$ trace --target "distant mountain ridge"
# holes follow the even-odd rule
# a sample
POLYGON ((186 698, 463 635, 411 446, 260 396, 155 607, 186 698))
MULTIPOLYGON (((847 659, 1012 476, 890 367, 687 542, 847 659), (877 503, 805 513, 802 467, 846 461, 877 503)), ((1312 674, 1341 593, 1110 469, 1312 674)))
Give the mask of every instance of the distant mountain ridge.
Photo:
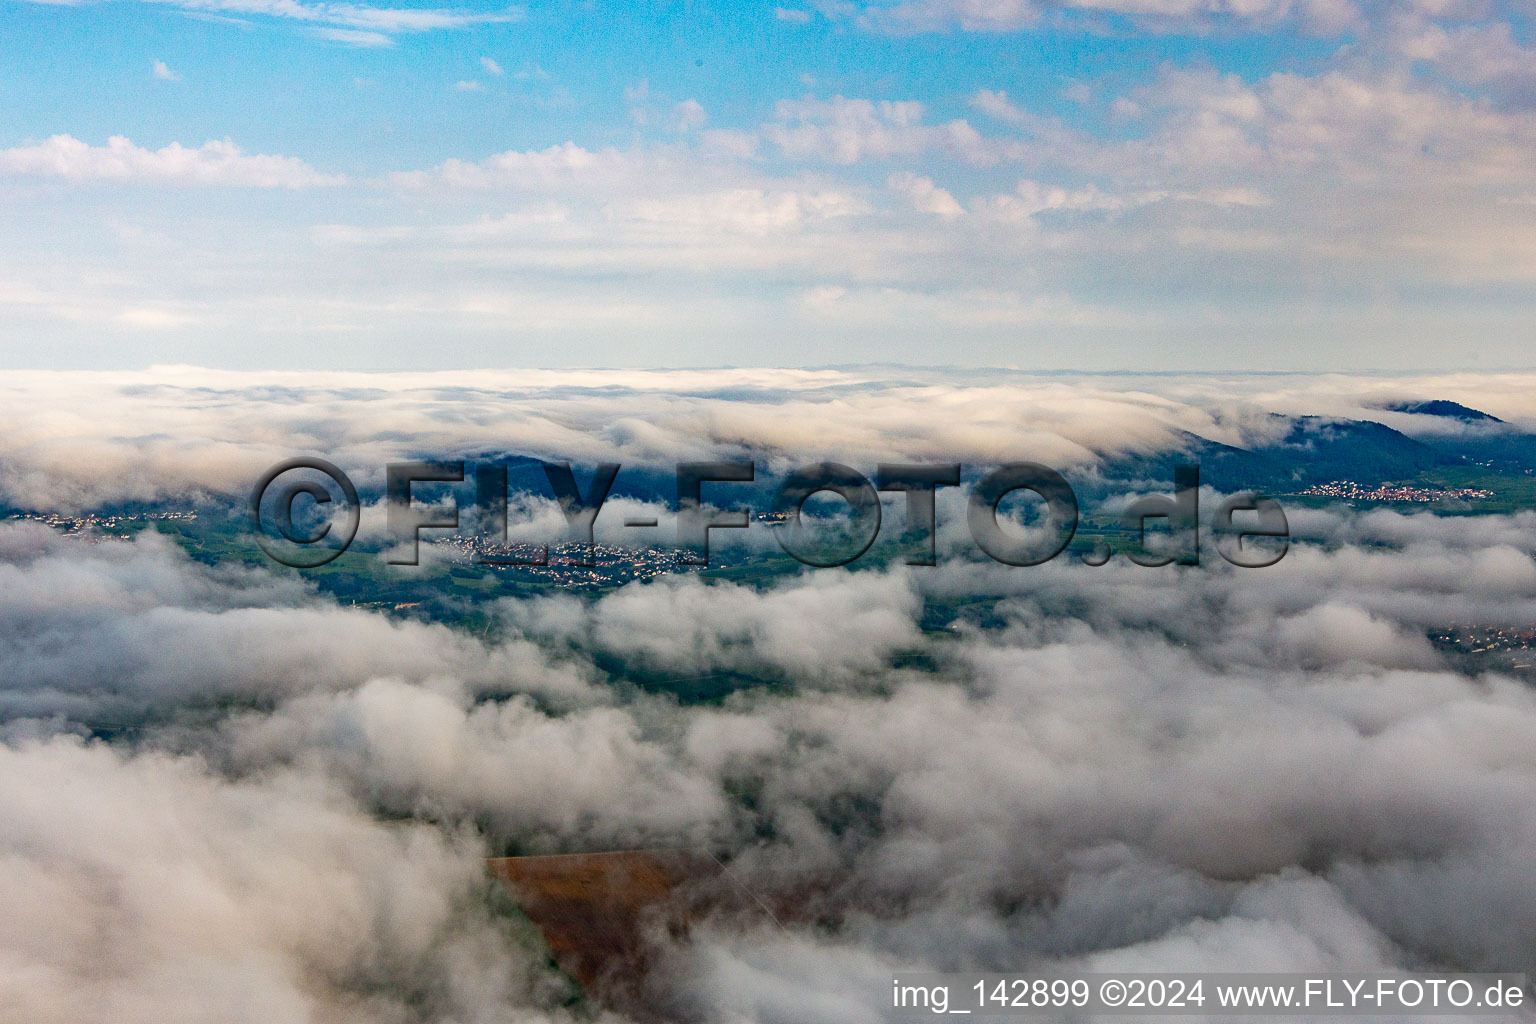
POLYGON ((1476 422, 1501 424, 1505 421, 1486 413, 1449 400, 1428 400, 1385 403, 1373 407, 1385 411, 1448 418, 1470 423, 1476 422))
POLYGON ((1378 482, 1409 479, 1435 466, 1456 465, 1466 461, 1459 453, 1438 449, 1374 421, 1302 416, 1291 419, 1289 429, 1276 441, 1245 448, 1219 443, 1189 432, 1183 435, 1183 442, 1176 450, 1145 455, 1108 456, 1101 465, 1107 480, 1163 479, 1170 477, 1172 461, 1186 461, 1200 464, 1202 482, 1223 491, 1255 489, 1283 493, 1337 480, 1378 482))

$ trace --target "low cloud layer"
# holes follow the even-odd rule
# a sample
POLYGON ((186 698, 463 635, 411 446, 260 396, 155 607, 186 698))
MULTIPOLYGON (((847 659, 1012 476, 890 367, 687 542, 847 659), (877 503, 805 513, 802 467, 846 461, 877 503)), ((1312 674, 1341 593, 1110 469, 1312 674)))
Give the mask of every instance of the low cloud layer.
POLYGON ((1432 399, 1457 400, 1519 425, 1536 423, 1531 375, 1514 373, 1425 376, 1046 376, 1000 371, 973 374, 878 367, 845 370, 537 371, 416 374, 249 374, 171 367, 130 374, 12 373, 0 393, 0 499, 27 510, 74 511, 109 502, 155 500, 190 501, 208 493, 243 496, 266 468, 297 454, 317 454, 336 463, 362 486, 382 487, 385 464, 405 458, 470 458, 511 453, 588 465, 609 460, 670 474, 678 461, 756 457, 760 473, 777 473, 827 458, 872 473, 877 461, 959 461, 975 467, 1027 460, 1066 470, 1090 470, 1105 458, 1173 451, 1192 435, 1237 446, 1270 443, 1290 427, 1282 416, 1314 415, 1374 420, 1412 433, 1444 431, 1444 418, 1382 411, 1383 403, 1432 399))
MULTIPOLYGON (((69 135, 56 135, 41 143, 0 150, 0 173, 87 182, 101 181, 212 185, 297 189, 344 184, 343 176, 319 173, 301 160, 280 156, 244 153, 231 140, 211 141, 193 149, 175 143, 153 152, 135 145, 127 137, 113 136, 104 146, 93 147, 69 135)), ((156 62, 154 77, 174 81, 176 77, 163 62, 156 62)))
POLYGON ((933 569, 811 571, 760 587, 673 576, 595 596, 504 599, 479 635, 336 606, 290 575, 199 564, 160 538, 94 545, 28 524, 0 526, 5 805, 7 999, 33 1020, 498 1020, 559 1019, 559 982, 487 894, 478 859, 486 854, 683 846, 716 853, 753 892, 797 906, 780 928, 726 919, 703 923, 669 966, 668 1011, 683 1020, 876 1020, 890 970, 1532 969, 1536 702, 1526 681, 1452 662, 1424 639, 1432 626, 1529 621, 1536 612, 1536 523, 1528 514, 1471 518, 1319 512, 1296 517, 1304 544, 1273 569, 1092 567, 1066 562, 1018 570, 952 551, 933 569), (715 703, 685 705, 612 672, 672 678, 729 672, 762 679, 715 703), (960 602, 960 617, 942 634, 917 628, 925 602, 960 602))
POLYGON ((493 914, 476 839, 410 823, 381 824, 314 774, 274 773, 243 781, 221 780, 198 758, 147 752, 130 754, 68 736, 31 736, 15 728, 0 752, 0 811, 7 822, 0 895, 7 909, 0 931, 0 987, 9 1016, 36 1022, 105 1021, 379 1022, 561 1020, 563 1013, 541 1013, 539 1003, 559 1007, 560 991, 506 920, 493 914))

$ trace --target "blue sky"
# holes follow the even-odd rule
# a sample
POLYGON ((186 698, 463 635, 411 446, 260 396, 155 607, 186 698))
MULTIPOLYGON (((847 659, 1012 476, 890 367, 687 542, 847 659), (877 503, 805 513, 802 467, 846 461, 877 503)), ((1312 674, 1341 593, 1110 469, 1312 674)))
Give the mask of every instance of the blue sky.
POLYGON ((1455 0, 923 0, 778 6, 679 4, 369 5, 278 0, 107 0, 62 4, 0 2, 0 364, 132 368, 166 361, 241 367, 423 368, 427 366, 815 364, 874 361, 1094 369, 1423 369, 1530 365, 1536 248, 1536 66, 1528 19, 1501 4, 1455 0))
POLYGON ((1114 79, 1130 85, 1164 62, 1193 63, 1254 78, 1278 70, 1305 70, 1323 62, 1339 41, 1283 33, 1203 35, 1099 31, 1036 25, 1005 33, 938 32, 898 36, 859 31, 840 21, 814 16, 804 23, 783 19, 774 6, 692 4, 473 6, 457 9, 467 18, 508 19, 450 29, 382 34, 375 45, 348 45, 318 35, 329 27, 235 12, 215 18, 171 4, 114 2, 56 5, 5 3, 3 114, 9 141, 46 137, 62 130, 96 141, 121 133, 146 146, 233 136, 248 150, 302 153, 310 163, 353 174, 374 174, 573 139, 587 146, 624 145, 648 135, 632 122, 625 93, 644 82, 655 97, 702 97, 721 122, 753 124, 770 118, 777 99, 810 94, 920 99, 942 117, 965 117, 968 100, 979 89, 1004 89, 1034 109, 1077 117, 1089 128, 1105 127, 1062 94, 1072 83, 1114 79), (156 60, 178 77, 174 82, 153 77, 156 60), (490 58, 503 73, 490 73, 481 59, 490 58), (458 91, 458 82, 476 83, 481 90, 458 91))

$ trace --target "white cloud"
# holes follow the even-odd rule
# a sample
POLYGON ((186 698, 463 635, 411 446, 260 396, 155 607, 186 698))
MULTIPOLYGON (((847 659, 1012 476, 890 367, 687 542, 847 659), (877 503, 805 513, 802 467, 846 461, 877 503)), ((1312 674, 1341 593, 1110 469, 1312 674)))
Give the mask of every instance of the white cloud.
POLYGON ((851 10, 858 11, 853 20, 862 28, 895 34, 946 30, 957 27, 969 31, 1002 32, 1017 30, 1038 23, 1041 6, 1031 0, 901 0, 891 4, 869 4, 860 9, 853 5, 827 4, 821 9, 831 17, 851 10))
POLYGON ((670 198, 643 199, 623 204, 623 208, 637 219, 666 226, 768 233, 806 224, 868 212, 868 205, 847 192, 806 192, 786 191, 768 192, 758 189, 732 189, 719 192, 687 194, 670 198))
POLYGON ((1536 51, 1515 41, 1511 27, 1504 22, 1482 25, 1465 25, 1448 29, 1438 24, 1425 25, 1396 43, 1400 52, 1410 59, 1432 63, 1453 80, 1473 84, 1505 82, 1529 82, 1536 77, 1536 51))
POLYGON ((476 92, 483 91, 484 85, 478 81, 460 80, 454 84, 454 90, 462 92, 476 92))
POLYGON ((152 62, 152 77, 157 80, 175 82, 181 80, 181 75, 171 70, 165 62, 157 60, 152 62))
POLYGON ((394 40, 388 35, 379 32, 340 28, 316 28, 311 30, 311 34, 319 38, 358 48, 382 48, 394 45, 394 40))
POLYGON ((733 129, 715 129, 702 132, 700 138, 701 150, 710 155, 738 161, 751 161, 757 158, 761 140, 756 132, 733 129))
MULTIPOLYGON (((140 0, 138 2, 178 8, 190 16, 229 21, 248 27, 249 20, 223 17, 227 15, 244 15, 284 19, 354 30, 350 32, 321 30, 314 33, 322 38, 364 46, 388 45, 388 34, 465 28, 476 25, 515 22, 525 17, 522 7, 508 5, 496 10, 480 12, 457 9, 376 7, 352 2, 327 2, 305 3, 300 0, 140 0)), ((104 0, 62 0, 70 5, 100 2, 104 0)), ((30 0, 39 3, 54 3, 60 0, 30 0)))
MULTIPOLYGON (((1346 358, 1343 339, 1364 334, 1383 346, 1408 323, 1418 365, 1436 365, 1439 336, 1499 340, 1505 361, 1519 363, 1519 288, 1536 281, 1536 206, 1525 202, 1536 157, 1536 110, 1522 100, 1523 35, 1414 13, 1355 46, 1318 59, 1318 70, 1254 78, 1165 65, 1136 80, 1096 79, 1081 110, 991 88, 973 92, 963 121, 904 97, 783 99, 766 123, 722 123, 728 112, 633 84, 627 99, 649 119, 633 143, 603 149, 604 132, 357 182, 323 218, 351 230, 357 266, 327 267, 332 241, 276 217, 215 210, 219 239, 164 223, 146 225, 166 243, 75 246, 93 283, 71 276, 58 247, 5 257, 7 327, 34 339, 81 324, 141 329, 171 313, 211 326, 294 323, 351 336, 402 325, 402 316, 437 317, 460 339, 512 318, 520 302, 595 318, 622 307, 649 324, 703 323, 702 304, 763 324, 820 285, 866 298, 1009 293, 1016 307, 1069 296, 1085 307, 1140 311, 1157 324, 1179 303, 1186 335, 1276 338, 1299 310, 1310 310, 1307 359, 1346 358), (860 215, 815 217, 807 196, 843 195, 860 215), (538 270, 539 288, 495 296, 507 270, 538 270), (678 273, 659 287, 637 281, 660 267, 678 273), (390 202, 389 189, 410 189, 411 213, 390 202), (950 161, 993 170, 959 173, 950 161)), ((152 153, 124 141, 93 148, 64 136, 0 152, 0 172, 89 180, 217 181, 295 185, 340 182, 290 158, 169 147, 152 153)), ((970 336, 959 359, 1009 359, 1003 346, 970 336)), ((156 218, 127 190, 111 214, 123 222, 156 218)), ((796 358, 813 359, 830 340, 839 359, 851 350, 830 333, 805 340, 796 358)), ((1190 362, 1202 354, 1159 335, 1119 349, 1164 345, 1190 362)), ((51 211, 88 239, 85 214, 62 206, 51 211)), ((511 78, 548 77, 520 60, 503 68, 511 78)), ((305 30, 368 33, 387 44, 383 31, 309 24, 305 30)), ((1256 347, 1235 357, 1255 366, 1256 347)))
POLYGON ((939 126, 923 123, 924 105, 916 101, 874 101, 838 96, 826 101, 810 98, 780 101, 775 108, 777 120, 763 127, 761 134, 792 159, 818 159, 840 164, 853 164, 863 160, 914 157, 931 150, 945 151, 969 163, 986 166, 1011 158, 1022 150, 1016 142, 984 138, 964 120, 953 120, 939 126))
POLYGON ((708 120, 708 115, 703 106, 697 100, 689 98, 674 105, 672 112, 672 123, 679 132, 685 132, 702 127, 708 120))
MULTIPOLYGON (((1371 417, 1381 398, 1439 397, 1468 403, 1506 419, 1536 422, 1536 375, 1269 377, 1053 377, 1008 372, 955 379, 918 371, 757 369, 692 371, 514 370, 418 374, 227 372, 183 367, 136 373, 83 374, 10 371, 0 386, 0 495, 11 505, 48 509, 95 503, 171 498, 208 489, 242 494, 265 467, 298 451, 317 450, 376 486, 385 463, 419 450, 442 454, 509 449, 539 457, 649 464, 681 457, 713 459, 749 448, 801 458, 820 453, 857 466, 882 461, 949 459, 970 463, 1005 461, 1025 450, 1060 470, 1093 464, 1099 453, 1167 449, 1188 431, 1227 444, 1247 445, 1246 422, 1266 423, 1268 411, 1371 417), (443 395, 453 395, 455 417, 441 417, 443 395)), ((919 319, 954 324, 1065 324, 1115 316, 1059 297, 1035 300, 975 287, 927 290, 825 285, 803 296, 818 314, 864 323, 919 319)), ((640 210, 667 223, 692 215, 704 235, 726 222, 758 251, 764 238, 850 215, 842 197, 721 196, 691 210, 640 210)), ((374 638, 367 672, 404 669, 403 655, 374 638)), ((221 664, 207 673, 236 687, 239 674, 221 664)), ((826 267, 825 246, 812 244, 806 257, 826 267)), ((325 628, 316 628, 315 650, 324 649, 325 628)), ((1445 530, 1472 529, 1456 519, 1445 530)), ((638 245, 620 246, 619 260, 638 245)), ((117 663, 104 660, 103 679, 117 663)))
POLYGON ((1026 179, 1020 181, 1013 192, 986 197, 978 206, 986 215, 1005 221, 1020 222, 1046 211, 1120 211, 1167 197, 1164 193, 1125 195, 1105 192, 1093 184, 1077 189, 1069 189, 1026 179))
MULTIPOLYGON (((570 1021, 530 952, 486 898, 482 840, 549 852, 618 845, 709 846, 751 890, 813 905, 756 935, 727 920, 701 924, 667 985, 701 1000, 689 1020, 879 1020, 893 967, 976 971, 1000 963, 1055 964, 1059 970, 1395 970, 1447 963, 1471 970, 1518 970, 1535 942, 1536 702, 1528 685, 1499 671, 1459 672, 1428 646, 1425 629, 1451 621, 1529 623, 1536 614, 1536 514, 1464 517, 1313 511, 1294 519, 1311 543, 1273 568, 1245 574, 1214 563, 1187 572, 1059 561, 1025 570, 944 554, 931 570, 823 571, 747 585, 677 576, 596 595, 518 596, 487 606, 492 629, 433 626, 337 605, 292 575, 195 561, 151 531, 135 542, 90 544, 33 524, 0 525, 0 643, 8 673, 0 748, 1 945, 17 978, 17 1013, 40 1024, 211 1020, 570 1021), (725 701, 691 705, 644 694, 598 667, 628 664, 677 683, 723 670, 758 681, 725 701), (940 640, 918 628, 923 609, 985 594, 993 599, 940 640), (84 740, 61 732, 126 723, 129 737, 84 740)), ((380 466, 389 451, 501 450, 534 437, 577 455, 675 457, 756 442, 800 458, 829 447, 861 466, 879 450, 982 460, 1088 458, 1101 443, 1165 442, 1187 428, 1273 410, 1392 394, 1498 400, 1495 413, 1536 412, 1531 375, 1129 378, 789 370, 497 372, 450 374, 229 374, 183 369, 144 374, 7 375, 1 412, 56 446, 44 453, 9 428, 0 437, 46 478, 73 471, 95 486, 121 486, 139 470, 150 489, 183 496, 189 459, 144 462, 151 434, 179 447, 223 441, 346 448, 338 463, 380 466), (103 442, 130 463, 99 461, 103 442)), ((203 473, 250 482, 241 461, 265 454, 232 447, 206 455, 203 473)), ((963 534, 963 495, 940 518, 963 534)))
POLYGON ((497 76, 501 76, 505 74, 503 68, 492 58, 484 56, 480 58, 480 63, 483 69, 488 73, 497 76))
POLYGON ((1096 15, 1125 16, 1154 31, 1200 31, 1224 24, 1269 27, 1290 19, 1306 29, 1327 34, 1360 25, 1363 17, 1353 0, 881 0, 861 5, 843 0, 824 0, 817 6, 829 18, 851 21, 865 30, 898 35, 958 30, 971 32, 1006 33, 1038 26, 1048 14, 1089 19, 1096 15))
POLYGON ((947 219, 964 215, 964 209, 948 190, 937 187, 931 179, 906 172, 890 175, 886 185, 890 190, 906 198, 918 211, 936 214, 947 219))
POLYGON ((546 1021, 528 984, 536 974, 532 952, 512 939, 483 903, 483 847, 423 825, 385 825, 314 774, 284 772, 242 782, 226 780, 195 756, 131 752, 59 736, 0 744, 0 811, 9 823, 0 850, 9 869, 0 883, 6 913, 0 932, 8 966, 7 1016, 45 1024, 178 1020, 193 1024, 249 1020, 401 1021, 431 1019, 507 1020, 505 1007, 522 1005, 518 1019, 546 1021), (78 828, 58 827, 68 817, 78 828))
POLYGON ((1144 312, 1130 313, 1110 307, 1098 307, 1077 301, 1069 295, 1024 295, 1009 289, 951 288, 921 290, 898 287, 867 287, 819 286, 805 290, 800 297, 807 312, 820 321, 854 327, 891 329, 908 322, 935 324, 945 329, 1086 327, 1118 329, 1146 328, 1150 319, 1144 312))
POLYGON ((1125 175, 1211 176, 1235 171, 1279 180, 1301 173, 1376 185, 1390 181, 1409 188, 1522 184, 1536 151, 1536 111, 1521 108, 1503 109, 1488 102, 1401 76, 1330 70, 1313 77, 1281 72, 1254 83, 1216 72, 1170 70, 1134 94, 1136 115, 1151 129, 1142 139, 1106 143, 1079 152, 1087 161, 1099 160, 1125 175))
POLYGON ((799 24, 806 24, 811 20, 812 16, 811 12, 799 9, 789 9, 777 6, 774 13, 778 20, 799 24))
POLYGON ((73 181, 123 181, 296 189, 344 184, 344 177, 320 173, 301 160, 282 156, 245 153, 230 140, 211 141, 194 150, 175 143, 154 151, 135 146, 127 137, 113 136, 104 147, 93 147, 69 135, 55 135, 43 143, 0 150, 0 174, 61 178, 73 181))
POLYGON ((1009 101, 1005 90, 980 89, 970 101, 972 106, 1008 123, 1025 126, 1034 120, 1029 114, 1009 101))
POLYGON ((484 188, 499 187, 534 191, 589 186, 611 187, 623 183, 636 183, 650 170, 657 170, 664 159, 641 152, 626 152, 613 148, 591 151, 570 141, 538 151, 509 151, 475 162, 451 159, 428 171, 403 172, 391 176, 391 181, 403 187, 418 188, 436 184, 459 188, 484 188))
POLYGON ((327 24, 385 33, 411 32, 463 28, 479 24, 504 23, 519 20, 524 16, 520 8, 508 6, 495 11, 477 12, 450 9, 373 7, 361 4, 338 2, 303 3, 298 0, 143 0, 196 11, 257 15, 327 24))
POLYGON ((149 329, 171 329, 193 325, 199 322, 196 316, 165 309, 150 307, 132 307, 120 311, 114 319, 119 323, 134 327, 149 329))

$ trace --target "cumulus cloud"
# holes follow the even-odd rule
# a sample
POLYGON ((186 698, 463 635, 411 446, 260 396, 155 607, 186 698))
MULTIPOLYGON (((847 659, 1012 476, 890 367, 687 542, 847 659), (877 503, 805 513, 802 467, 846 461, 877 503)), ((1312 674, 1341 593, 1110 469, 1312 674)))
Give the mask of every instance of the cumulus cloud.
MULTIPOLYGON (((942 117, 911 96, 806 96, 777 102, 765 122, 721 124, 719 112, 646 98, 650 130, 623 148, 576 139, 349 181, 321 225, 282 226, 215 203, 194 259, 190 233, 133 205, 154 200, 124 192, 109 229, 145 228, 118 245, 74 207, 54 207, 80 236, 69 258, 12 259, 0 304, 26 338, 101 331, 139 352, 145 327, 211 326, 232 345, 328 353, 319 335, 359 353, 382 332, 434 329, 471 345, 513 335, 526 347, 553 330, 590 339, 602 363, 633 365, 660 338, 677 361, 710 365, 721 332, 763 342, 767 323, 791 322, 775 341, 801 363, 867 357, 869 325, 879 323, 902 359, 927 363, 934 331, 909 313, 925 304, 947 310, 942 325, 963 323, 975 296, 987 296, 954 357, 969 364, 1010 362, 1022 342, 1037 366, 1134 364, 1137 346, 1161 344, 1178 365, 1199 365, 1214 342, 1235 332, 1253 340, 1223 357, 1254 366, 1315 364, 1344 350, 1362 366, 1382 365, 1406 344, 1431 366, 1438 339, 1460 332, 1516 353, 1518 311, 1503 298, 1536 276, 1536 215, 1525 170, 1536 155, 1536 123, 1522 92, 1518 35, 1420 11, 1307 70, 1243 76, 1171 63, 1130 82, 1096 82, 1085 108, 1104 121, 1098 131, 995 86, 972 94, 972 118, 942 117), (738 215, 759 192, 770 208, 788 196, 839 195, 868 216, 781 218, 785 228, 743 239, 738 215), (1324 280, 1332 298, 1320 308, 1312 284, 1324 280), (831 295, 861 296, 861 302, 805 301, 831 295), (1374 302, 1388 282, 1401 302, 1374 302), (1297 316, 1317 327, 1292 337, 1297 316)), ((344 182, 293 157, 245 154, 228 142, 150 151, 118 138, 99 148, 65 136, 0 151, 0 174, 73 180, 200 181, 296 188, 344 182)))
POLYGON ((1445 25, 1413 19, 1394 41, 1401 54, 1409 59, 1433 65, 1442 73, 1457 81, 1474 85, 1498 84, 1517 87, 1529 84, 1534 73, 1532 50, 1517 43, 1509 24, 1498 22, 1476 25, 1445 25))
POLYGON ((180 709, 266 701, 282 690, 293 693, 351 687, 381 674, 421 682, 448 679, 472 693, 490 689, 536 693, 544 700, 585 702, 598 699, 582 667, 547 660, 535 646, 517 639, 491 646, 440 626, 388 620, 321 602, 299 582, 231 569, 207 574, 192 573, 182 553, 151 533, 131 543, 102 544, 83 551, 40 526, 6 533, 0 572, 10 583, 10 597, 0 612, 7 623, 8 684, 0 695, 0 716, 73 715, 96 728, 135 727, 148 719, 164 719, 180 709), (57 639, 68 634, 93 637, 92 643, 60 646, 57 639))
POLYGON ((678 131, 690 131, 701 127, 708 122, 708 116, 703 106, 696 99, 687 99, 674 105, 672 112, 673 122, 678 131))
POLYGON ((557 853, 578 849, 621 849, 713 845, 729 810, 725 799, 708 780, 691 772, 643 709, 588 708, 556 718, 522 698, 477 704, 419 686, 379 678, 341 695, 295 699, 270 716, 253 716, 230 723, 232 763, 249 768, 281 762, 320 767, 347 781, 362 798, 391 812, 445 820, 474 819, 495 837, 516 839, 520 849, 557 853))
POLYGON ((821 10, 831 18, 851 18, 859 28, 896 35, 955 30, 989 33, 1008 33, 1037 26, 1048 14, 1064 15, 1094 27, 1094 17, 1106 15, 1126 18, 1147 29, 1170 31, 1198 31, 1231 24, 1249 28, 1267 28, 1291 19, 1309 31, 1330 34, 1358 26, 1364 18, 1359 6, 1351 0, 1258 0, 1249 3, 1226 0, 882 0, 876 3, 856 4, 822 3, 821 10))
POLYGON ((964 215, 965 210, 948 190, 937 187, 931 179, 905 172, 890 176, 887 184, 890 189, 908 200, 918 210, 945 218, 950 218, 964 215))
MULTIPOLYGON (((1012 362, 1021 344, 1035 366, 1132 365, 1145 345, 1160 345, 1176 365, 1199 366, 1222 337, 1250 338, 1222 358, 1252 367, 1323 365, 1338 356, 1364 367, 1388 364, 1404 347, 1429 366, 1445 337, 1477 338, 1494 362, 1519 363, 1517 290, 1536 278, 1536 216, 1526 172, 1536 154, 1526 40, 1503 9, 1362 4, 1363 22, 1344 3, 1182 3, 1040 4, 1041 25, 1288 34, 1331 16, 1346 41, 1306 67, 1228 72, 1184 60, 1157 65, 1127 79, 1083 81, 1069 112, 984 81, 961 118, 922 92, 786 97, 748 120, 655 95, 633 96, 648 125, 623 147, 563 136, 494 155, 452 156, 345 184, 319 226, 296 209, 260 215, 210 196, 195 227, 133 189, 110 197, 111 217, 89 216, 52 189, 32 190, 70 242, 9 260, 0 308, 39 360, 54 357, 60 335, 83 341, 100 333, 147 362, 147 328, 200 324, 236 351, 278 351, 350 365, 375 348, 404 363, 407 339, 429 328, 452 338, 462 366, 485 362, 494 339, 513 338, 528 362, 553 332, 601 347, 590 361, 632 366, 660 340, 674 362, 711 365, 722 334, 764 344, 769 324, 790 323, 773 341, 793 363, 870 358, 872 323, 904 361, 929 362, 936 330, 966 323, 953 359, 969 364, 1012 362), (811 220, 746 240, 734 231, 735 195, 847 195, 870 215, 811 220), (936 329, 909 316, 925 303, 947 310, 936 329), (713 202, 727 219, 714 231, 691 212, 713 202), (987 296, 985 316, 963 316, 974 296, 987 296), (911 191, 924 178, 955 200, 911 191), (676 210, 676 222, 631 213, 676 210), (861 296, 861 302, 807 301, 807 297, 861 296), (339 261, 332 242, 345 236, 351 251, 339 261)), ((93 147, 66 136, 0 151, 0 173, 80 180, 213 181, 296 187, 342 182, 296 157, 245 155, 226 143, 148 151, 121 141, 93 147)), ((881 11, 1005 21, 1037 12, 1034 4, 875 5, 881 11)), ((353 34, 357 43, 388 43, 410 20, 349 14, 349 23, 305 21, 306 30, 353 34)), ((186 359, 235 358, 205 340, 186 359)), ((858 16, 835 4, 828 18, 858 16)))
POLYGON ((483 188, 496 186, 529 189, 546 189, 589 182, 607 183, 631 179, 644 171, 647 160, 643 155, 631 155, 612 148, 592 152, 570 141, 538 151, 508 151, 477 162, 449 160, 428 171, 397 173, 391 179, 398 185, 414 188, 435 184, 453 187, 483 188))
POLYGON ((821 679, 844 682, 882 672, 892 654, 919 641, 913 626, 918 600, 915 592, 876 575, 843 577, 834 573, 766 592, 730 586, 704 587, 691 577, 659 580, 653 585, 622 592, 589 608, 576 600, 505 604, 501 612, 526 635, 609 653, 632 665, 663 671, 702 672, 729 669, 761 676, 782 675, 806 682, 821 679))
POLYGON ((1017 143, 985 138, 966 121, 957 119, 941 125, 924 124, 924 105, 916 101, 880 101, 834 96, 829 101, 812 98, 779 101, 775 109, 777 120, 763 127, 762 134, 792 159, 817 159, 839 164, 852 164, 868 159, 882 160, 918 156, 929 150, 945 151, 971 164, 990 165, 1016 156, 1020 151, 1017 143))
POLYGON ((140 147, 124 136, 112 136, 104 147, 92 146, 69 135, 56 135, 41 143, 0 150, 0 174, 33 176, 86 182, 101 181, 233 186, 238 187, 300 189, 344 184, 344 177, 321 173, 297 158, 244 152, 230 140, 210 141, 195 149, 174 142, 156 151, 140 147))
POLYGON ((0 807, 11 825, 0 843, 8 869, 0 885, 8 910, 2 924, 8 1011, 37 1022, 186 1020, 491 1021, 562 1020, 560 983, 544 975, 537 946, 527 946, 489 909, 479 847, 472 838, 416 824, 380 824, 315 776, 279 772, 259 781, 229 782, 212 775, 199 759, 156 753, 131 754, 66 736, 0 744, 0 807))

